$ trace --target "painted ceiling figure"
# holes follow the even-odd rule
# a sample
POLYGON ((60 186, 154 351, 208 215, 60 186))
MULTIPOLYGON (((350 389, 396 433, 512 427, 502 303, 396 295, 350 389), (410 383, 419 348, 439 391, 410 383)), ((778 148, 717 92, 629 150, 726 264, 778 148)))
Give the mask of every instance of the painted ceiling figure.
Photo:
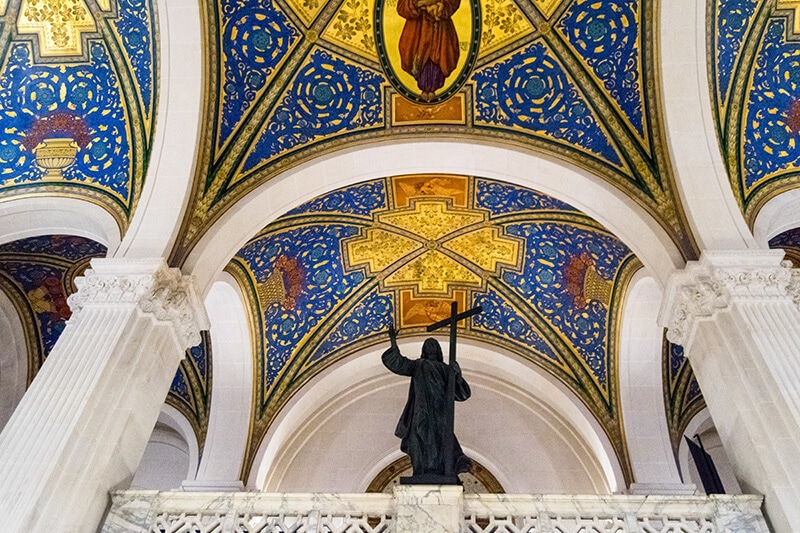
MULTIPOLYGON (((444 462, 445 457, 444 446, 446 425, 446 389, 449 367, 443 361, 441 346, 435 338, 429 338, 424 341, 420 358, 415 360, 408 359, 401 354, 396 343, 397 330, 390 328, 391 347, 382 354, 382 362, 388 369, 397 374, 411 377, 407 402, 395 431, 395 435, 401 439, 401 451, 409 455, 412 464, 414 477, 431 475, 443 476, 446 470, 444 462)), ((463 452, 457 440, 453 435, 453 456, 454 466, 452 470, 455 474, 469 471, 472 462, 463 452)), ((455 401, 466 401, 471 395, 470 387, 463 378, 459 366, 454 362, 456 371, 455 380, 455 401)))
POLYGON ((444 86, 445 79, 453 72, 457 65, 459 57, 459 45, 457 32, 451 17, 459 7, 460 0, 399 0, 397 6, 398 14, 406 20, 399 42, 402 69, 414 77, 425 101, 432 101, 436 91, 444 86))

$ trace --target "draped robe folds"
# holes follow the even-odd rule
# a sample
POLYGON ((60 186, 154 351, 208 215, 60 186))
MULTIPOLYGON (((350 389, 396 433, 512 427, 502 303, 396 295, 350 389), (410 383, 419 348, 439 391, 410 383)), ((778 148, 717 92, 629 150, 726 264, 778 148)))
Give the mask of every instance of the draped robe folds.
POLYGON ((406 19, 399 42, 402 69, 410 74, 417 80, 420 90, 426 93, 432 93, 443 86, 445 80, 457 66, 459 55, 459 47, 458 36, 451 17, 459 7, 460 0, 440 0, 443 8, 439 21, 423 7, 417 5, 416 0, 398 0, 397 10, 399 15, 406 19), (437 75, 429 75, 430 71, 438 69, 437 75))
MULTIPOLYGON (((435 339, 428 339, 424 344, 421 358, 414 360, 404 357, 394 343, 382 356, 383 363, 388 369, 397 374, 411 377, 407 402, 395 431, 395 435, 401 439, 401 450, 410 456, 415 476, 423 474, 445 475, 443 442, 446 425, 445 412, 447 374, 450 367, 443 362, 441 348, 435 339)), ((455 436, 453 436, 454 449, 453 458, 454 464, 453 473, 465 472, 469 470, 471 462, 464 454, 455 436)), ((462 402, 471 396, 470 387, 458 371, 455 380, 455 399, 462 402)))

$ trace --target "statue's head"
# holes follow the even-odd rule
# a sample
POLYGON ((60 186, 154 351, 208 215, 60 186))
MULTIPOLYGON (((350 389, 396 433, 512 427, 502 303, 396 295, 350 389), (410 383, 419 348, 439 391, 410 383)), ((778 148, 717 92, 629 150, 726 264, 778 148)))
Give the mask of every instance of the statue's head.
POLYGON ((422 349, 421 358, 434 361, 443 362, 443 356, 441 347, 439 343, 436 339, 432 338, 427 338, 424 342, 422 349))

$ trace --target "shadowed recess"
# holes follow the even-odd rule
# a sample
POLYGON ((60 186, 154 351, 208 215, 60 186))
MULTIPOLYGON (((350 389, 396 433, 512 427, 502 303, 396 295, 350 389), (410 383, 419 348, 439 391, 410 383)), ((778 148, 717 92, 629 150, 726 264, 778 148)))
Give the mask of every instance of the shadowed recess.
MULTIPOLYGON (((66 299, 77 290, 73 280, 83 274, 92 258, 104 257, 107 251, 105 246, 84 237, 59 235, 46 235, 18 240, 0 246, 0 287, 9 297, 17 310, 23 326, 28 354, 28 386, 55 345, 72 313, 66 299)), ((166 401, 183 413, 195 431, 201 452, 207 430, 211 385, 211 348, 209 332, 203 332, 201 344, 189 350, 175 377, 166 401)))
POLYGON ((683 347, 670 343, 664 336, 663 345, 663 385, 668 427, 674 454, 677 455, 685 429, 695 415, 705 407, 705 402, 697 380, 694 375, 689 362, 684 353, 683 347))
POLYGON ((187 350, 184 358, 181 362, 172 383, 166 402, 184 415, 191 425, 198 443, 201 458, 207 434, 211 400, 212 372, 212 349, 210 331, 201 331, 201 343, 187 350))
POLYGON ((771 249, 783 249, 785 252, 785 259, 791 261, 794 268, 800 268, 800 228, 795 228, 786 231, 770 239, 768 243, 771 249))

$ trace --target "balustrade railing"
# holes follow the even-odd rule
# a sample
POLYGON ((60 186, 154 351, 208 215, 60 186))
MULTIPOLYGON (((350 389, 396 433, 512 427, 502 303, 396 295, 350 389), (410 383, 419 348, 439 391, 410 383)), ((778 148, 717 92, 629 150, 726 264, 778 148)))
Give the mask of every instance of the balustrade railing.
POLYGON ((734 532, 763 533, 768 532, 761 510, 762 497, 758 496, 626 496, 622 495, 596 496, 528 495, 469 495, 464 498, 465 523, 461 531, 472 533, 714 533, 734 532))
POLYGON ((619 496, 503 495, 485 494, 460 496, 453 505, 422 497, 418 501, 433 501, 430 509, 425 502, 406 507, 390 494, 297 494, 122 491, 112 494, 112 505, 102 531, 106 533, 131 532, 146 533, 486 533, 768 533, 761 509, 762 498, 758 496, 619 496), (431 526, 430 517, 440 515, 448 504, 453 516, 462 516, 461 523, 442 521, 431 526), (421 521, 407 520, 413 513, 420 513, 421 521), (419 528, 402 524, 427 524, 423 532, 419 528), (399 515, 405 516, 401 522, 394 519, 399 515))

